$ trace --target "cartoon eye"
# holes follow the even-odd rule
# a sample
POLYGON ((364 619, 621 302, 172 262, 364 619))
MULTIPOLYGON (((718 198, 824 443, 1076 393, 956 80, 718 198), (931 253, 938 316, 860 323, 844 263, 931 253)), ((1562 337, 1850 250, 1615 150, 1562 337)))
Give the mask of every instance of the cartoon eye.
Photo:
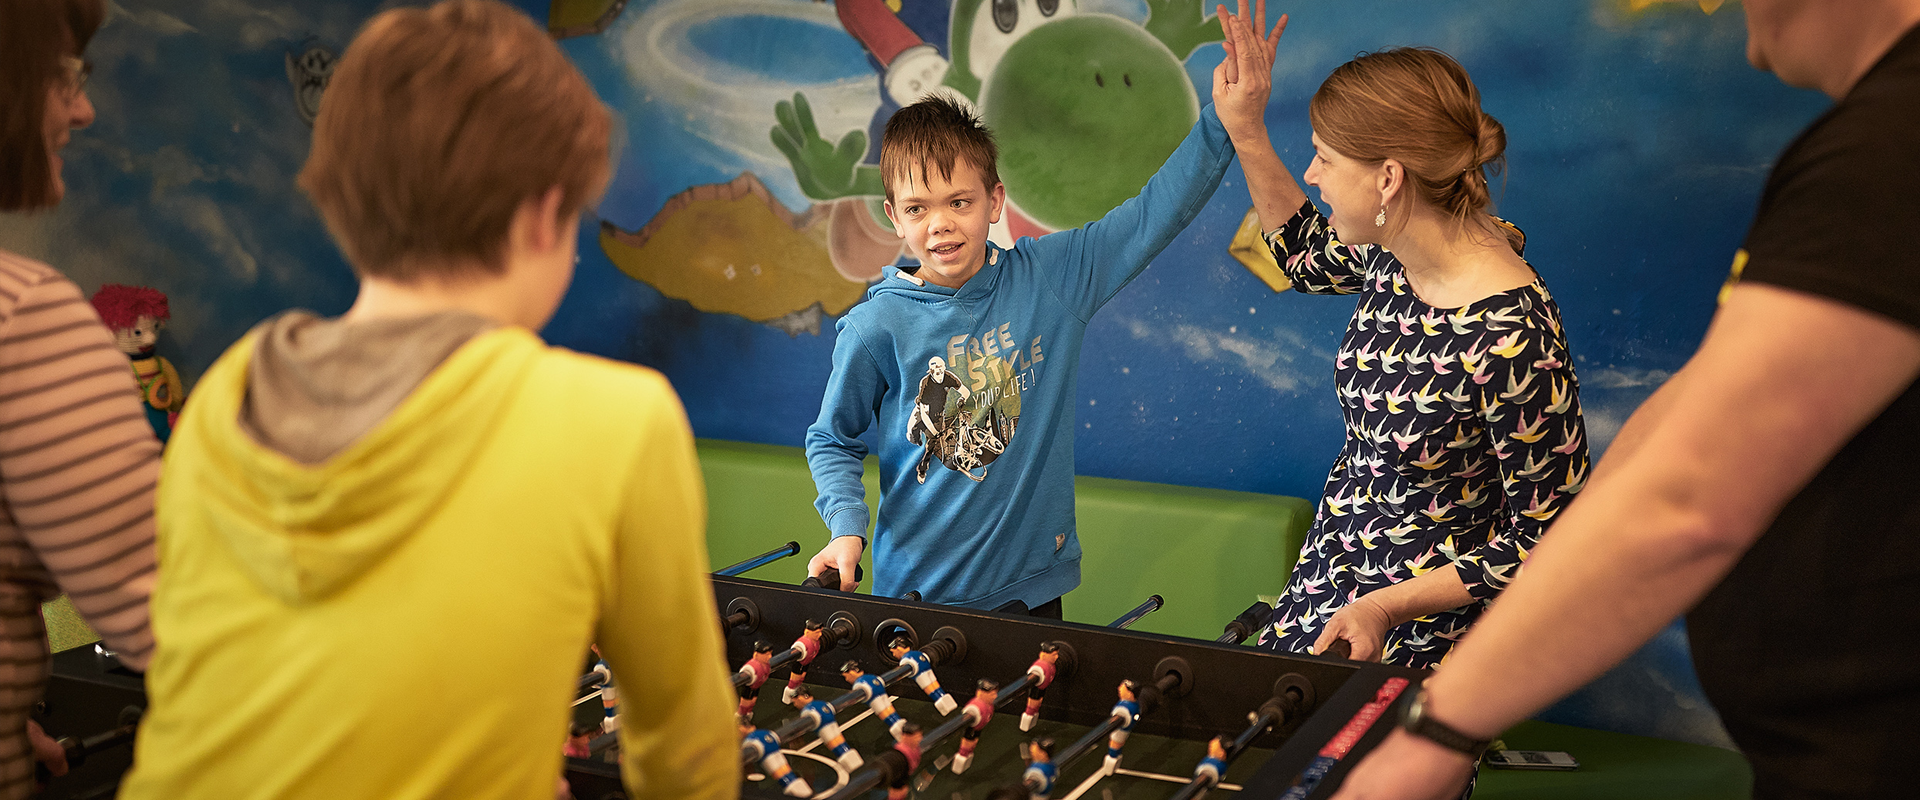
POLYGON ((1059 0, 1038 0, 1037 5, 1039 10, 1043 17, 1051 17, 1056 13, 1059 7, 1059 0))
POLYGON ((992 17, 997 28, 1003 33, 1011 33, 1017 25, 1018 19, 1018 9, 1017 0, 992 0, 992 17))

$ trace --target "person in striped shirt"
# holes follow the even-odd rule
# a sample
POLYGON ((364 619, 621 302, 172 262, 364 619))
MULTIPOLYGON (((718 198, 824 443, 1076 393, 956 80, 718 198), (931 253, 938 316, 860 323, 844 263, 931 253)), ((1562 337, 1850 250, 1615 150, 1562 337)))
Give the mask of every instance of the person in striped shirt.
MULTIPOLYGON (((48 673, 49 648, 39 605, 64 591, 125 664, 144 670, 154 645, 148 622, 148 597, 155 578, 153 501, 161 448, 145 421, 125 358, 75 283, 45 264, 0 248, 0 799, 26 797, 32 792, 35 754, 57 775, 67 766, 59 748, 28 720, 28 711, 42 696, 48 673)), ((0 212, 27 212, 55 207, 64 195, 60 149, 95 116, 84 89, 89 68, 80 56, 106 14, 102 0, 0 0, 0 212)))

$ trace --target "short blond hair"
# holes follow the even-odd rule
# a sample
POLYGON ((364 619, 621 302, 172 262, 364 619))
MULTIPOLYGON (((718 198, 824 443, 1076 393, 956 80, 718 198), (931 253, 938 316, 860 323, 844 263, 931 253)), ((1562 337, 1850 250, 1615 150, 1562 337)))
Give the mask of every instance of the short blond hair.
POLYGON ((358 273, 405 282, 429 276, 424 272, 449 263, 478 262, 490 274, 502 272, 506 229, 519 206, 557 186, 563 191, 561 214, 568 217, 596 199, 609 178, 610 114, 583 76, 541 28, 520 11, 494 0, 447 0, 430 7, 391 9, 369 20, 344 53, 325 92, 315 123, 311 151, 298 183, 313 199, 333 236, 358 273))

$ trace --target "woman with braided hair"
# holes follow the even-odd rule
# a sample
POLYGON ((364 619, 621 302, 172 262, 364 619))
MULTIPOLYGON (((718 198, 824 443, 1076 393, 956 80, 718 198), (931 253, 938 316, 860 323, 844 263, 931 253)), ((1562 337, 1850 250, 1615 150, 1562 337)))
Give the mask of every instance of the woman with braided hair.
MULTIPOLYGON (((1517 228, 1491 215, 1487 174, 1503 165, 1504 128, 1481 109, 1479 95, 1465 69, 1445 54, 1429 48, 1399 48, 1363 55, 1335 69, 1312 98, 1309 109, 1316 153, 1304 176, 1332 212, 1323 216, 1278 158, 1259 114, 1226 119, 1268 242, 1296 291, 1360 296, 1333 366, 1346 435, 1298 562, 1260 644, 1275 650, 1320 652, 1345 639, 1354 658, 1433 667, 1513 577, 1540 534, 1586 482, 1587 450, 1574 373, 1557 308, 1539 274, 1520 256, 1524 238, 1517 228)), ((1268 75, 1285 19, 1260 45, 1255 72, 1268 75)), ((1248 25, 1244 3, 1238 16, 1222 15, 1231 25, 1248 25)))

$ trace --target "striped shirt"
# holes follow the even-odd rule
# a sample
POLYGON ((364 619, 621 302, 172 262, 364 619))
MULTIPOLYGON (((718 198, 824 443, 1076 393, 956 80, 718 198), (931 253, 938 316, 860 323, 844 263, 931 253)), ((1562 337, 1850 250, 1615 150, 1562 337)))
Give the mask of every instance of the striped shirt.
POLYGON ((24 725, 31 706, 41 698, 47 680, 49 651, 39 605, 65 591, 81 614, 130 667, 144 669, 153 648, 146 604, 155 576, 153 499, 161 449, 144 416, 130 365, 77 286, 46 265, 0 250, 0 798, 25 798, 33 789, 33 763, 24 725))

